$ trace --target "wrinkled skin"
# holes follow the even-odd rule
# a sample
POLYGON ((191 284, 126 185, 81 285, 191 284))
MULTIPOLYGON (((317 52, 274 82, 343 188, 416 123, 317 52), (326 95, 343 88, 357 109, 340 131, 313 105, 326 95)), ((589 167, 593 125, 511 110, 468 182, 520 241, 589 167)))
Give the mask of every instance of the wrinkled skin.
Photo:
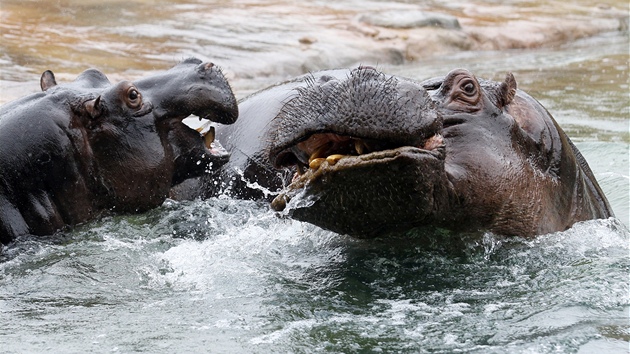
MULTIPOLYGON (((371 68, 360 68, 350 72, 323 72, 300 78, 256 94, 240 103, 241 117, 236 126, 219 128, 217 138, 231 139, 234 145, 228 146, 233 154, 241 152, 242 158, 226 165, 221 172, 225 176, 235 169, 247 172, 242 180, 263 170, 265 178, 254 180, 261 185, 279 193, 272 202, 272 207, 292 217, 340 233, 360 238, 368 238, 425 226, 465 232, 489 231, 505 235, 532 236, 566 229, 578 221, 613 216, 608 203, 583 157, 547 111, 533 98, 518 89, 514 77, 509 73, 504 82, 480 81, 466 70, 454 70, 443 78, 431 79, 422 83, 385 75, 371 68)), ((247 198, 262 197, 243 183, 232 183, 231 194, 247 198)))
POLYGON ((210 168, 217 168, 228 160, 227 152, 216 149, 197 132, 183 124, 181 120, 192 114, 225 124, 232 124, 238 116, 238 108, 230 87, 220 71, 211 64, 190 58, 163 73, 131 82, 125 81, 112 85, 103 73, 93 69, 85 71, 74 82, 57 85, 53 72, 45 71, 41 80, 42 92, 6 104, 0 108, 0 241, 5 244, 22 235, 48 235, 66 226, 90 220, 105 211, 122 212, 141 212, 160 205, 166 198, 172 186, 186 179, 199 176, 210 168))

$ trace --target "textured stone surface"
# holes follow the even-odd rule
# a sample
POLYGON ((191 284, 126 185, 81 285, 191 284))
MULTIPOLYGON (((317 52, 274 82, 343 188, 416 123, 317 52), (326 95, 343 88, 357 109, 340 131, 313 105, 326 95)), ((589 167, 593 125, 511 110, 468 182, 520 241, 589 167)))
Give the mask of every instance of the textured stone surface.
POLYGON ((456 17, 439 13, 435 13, 420 11, 386 11, 384 12, 376 12, 359 16, 359 21, 370 25, 389 28, 404 29, 426 27, 436 27, 450 29, 462 29, 456 17))

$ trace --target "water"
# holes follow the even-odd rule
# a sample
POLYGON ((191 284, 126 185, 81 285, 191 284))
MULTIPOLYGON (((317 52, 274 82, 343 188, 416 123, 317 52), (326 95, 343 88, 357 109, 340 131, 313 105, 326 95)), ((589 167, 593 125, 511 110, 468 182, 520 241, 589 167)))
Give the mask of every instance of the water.
MULTIPOLYGON (((545 1, 517 0, 501 1, 502 7, 492 0, 461 1, 457 0, 394 1, 372 0, 349 0, 296 2, 291 0, 113 0, 106 3, 94 0, 2 0, 0 4, 0 103, 40 90, 38 82, 42 72, 51 68, 59 81, 73 80, 79 73, 91 67, 99 68, 113 81, 132 79, 170 67, 179 61, 190 56, 212 61, 222 67, 239 97, 277 81, 309 71, 366 64, 401 63, 406 57, 422 61, 434 51, 449 53, 462 50, 448 45, 449 39, 428 42, 432 35, 420 36, 407 45, 400 45, 407 38, 415 38, 413 31, 390 33, 385 29, 370 29, 357 20, 363 15, 378 14, 387 10, 409 13, 420 10, 456 16, 464 26, 480 29, 485 26, 502 25, 511 20, 520 20, 519 26, 532 22, 529 27, 518 27, 511 37, 526 37, 524 31, 541 38, 540 43, 551 43, 587 35, 590 28, 617 29, 621 24, 618 18, 628 18, 628 3, 620 0, 582 0, 569 3, 562 0, 545 1), (549 27, 550 22, 560 22, 543 33, 536 29, 549 27), (569 27, 573 21, 590 24, 569 27), (424 51, 415 47, 428 46, 424 51)), ((490 43, 478 43, 478 47, 491 47, 490 43)), ((474 46, 470 41, 460 46, 474 46)), ((494 40, 492 34, 486 42, 494 40)))
POLYGON ((0 304, 3 314, 0 330, 4 352, 206 352, 228 353, 239 352, 419 352, 568 352, 613 349, 619 352, 628 347, 628 231, 615 219, 585 222, 563 233, 542 236, 535 240, 507 239, 488 234, 482 240, 462 240, 444 235, 416 236, 412 240, 356 241, 294 221, 277 219, 264 204, 215 198, 206 202, 168 203, 157 209, 141 216, 113 218, 85 225, 63 238, 40 241, 25 240, 10 251, 1 265, 0 304))
MULTIPOLYGON (((501 79, 507 70, 514 72, 520 87, 539 99, 562 125, 586 157, 618 218, 580 223, 569 230, 528 240, 507 239, 491 234, 481 236, 414 233, 405 239, 360 241, 340 236, 297 221, 277 217, 265 204, 221 198, 179 203, 171 201, 143 215, 110 217, 82 225, 60 236, 19 240, 0 257, 0 351, 10 353, 161 352, 264 353, 354 352, 590 353, 628 353, 630 340, 629 159, 628 33, 615 32, 543 49, 461 53, 397 65, 382 61, 362 61, 388 72, 421 79, 444 74, 455 67, 466 67, 481 77, 501 79)), ((41 71, 52 68, 60 81, 72 79, 89 64, 103 69, 113 81, 166 68, 188 54, 212 59, 225 67, 239 96, 307 68, 292 69, 283 55, 294 56, 296 52, 278 54, 285 64, 270 65, 274 51, 287 48, 284 42, 308 35, 318 21, 331 21, 357 4, 341 0, 324 13, 280 1, 267 3, 207 1, 192 2, 132 1, 116 8, 93 1, 65 1, 30 3, 3 0, 0 66, 1 102, 39 89, 38 81, 41 71), (250 79, 242 73, 253 53, 262 53, 252 71, 260 75, 250 79), (273 23, 273 11, 300 12, 293 18, 273 23), (243 20, 255 6, 260 15, 248 22, 243 20), (288 36, 282 33, 303 23, 288 36), (305 20, 318 14, 313 24, 305 20)), ((364 2, 366 8, 407 6, 401 3, 364 2)), ((333 67, 335 63, 326 58, 320 68, 333 67)), ((527 10, 530 2, 513 1, 527 10)), ((459 8, 454 0, 443 7, 459 8)))

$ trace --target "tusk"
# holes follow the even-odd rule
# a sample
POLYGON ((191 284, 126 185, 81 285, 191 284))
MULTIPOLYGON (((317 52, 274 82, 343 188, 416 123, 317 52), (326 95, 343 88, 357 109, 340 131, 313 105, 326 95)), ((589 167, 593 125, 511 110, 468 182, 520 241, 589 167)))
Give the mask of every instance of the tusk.
POLYGON ((326 160, 329 164, 329 165, 333 165, 337 163, 341 158, 345 157, 345 155, 338 154, 334 154, 327 157, 326 160))
POLYGON ((317 170, 326 159, 322 158, 313 158, 315 159, 311 159, 309 163, 309 167, 314 170, 317 170))
POLYGON ((355 140, 354 145, 356 152, 360 155, 364 154, 366 151, 366 147, 362 140, 355 140))
POLYGON ((211 149, 212 147, 212 143, 214 142, 215 138, 215 129, 212 125, 209 130, 203 136, 204 141, 205 145, 208 149, 211 149))

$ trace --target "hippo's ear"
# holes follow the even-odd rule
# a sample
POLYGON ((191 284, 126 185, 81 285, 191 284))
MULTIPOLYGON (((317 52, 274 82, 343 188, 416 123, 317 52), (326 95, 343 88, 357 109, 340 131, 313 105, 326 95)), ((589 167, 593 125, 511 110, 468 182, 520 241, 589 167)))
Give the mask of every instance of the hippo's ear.
POLYGON ((100 99, 101 101, 101 96, 98 96, 96 99, 90 100, 84 103, 84 107, 92 119, 94 119, 98 117, 102 113, 102 109, 100 99))
POLYGON ((507 73, 505 81, 500 84, 498 91, 498 102, 499 108, 503 108, 512 102, 516 94, 517 86, 516 80, 511 72, 507 73))
POLYGON ((40 79, 40 86, 43 92, 44 91, 45 91, 52 87, 56 86, 57 84, 55 77, 52 71, 48 70, 46 70, 42 75, 40 79))

